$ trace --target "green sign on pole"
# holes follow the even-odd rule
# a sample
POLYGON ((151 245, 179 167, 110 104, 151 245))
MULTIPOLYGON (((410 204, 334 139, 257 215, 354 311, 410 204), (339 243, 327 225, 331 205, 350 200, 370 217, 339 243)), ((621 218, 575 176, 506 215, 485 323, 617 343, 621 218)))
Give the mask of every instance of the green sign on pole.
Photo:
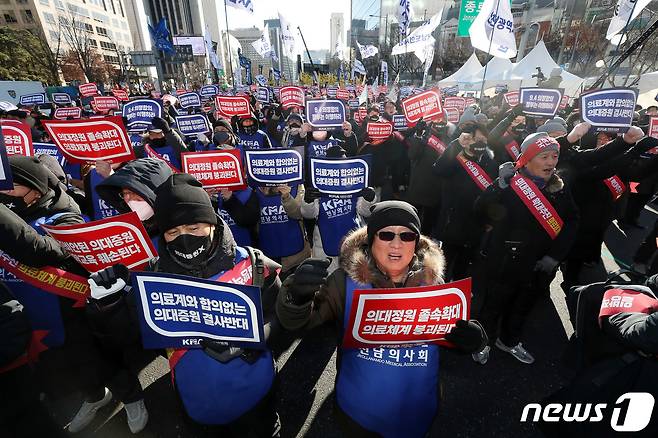
POLYGON ((458 28, 457 37, 469 37, 469 29, 471 25, 477 16, 485 0, 462 0, 461 4, 458 28))

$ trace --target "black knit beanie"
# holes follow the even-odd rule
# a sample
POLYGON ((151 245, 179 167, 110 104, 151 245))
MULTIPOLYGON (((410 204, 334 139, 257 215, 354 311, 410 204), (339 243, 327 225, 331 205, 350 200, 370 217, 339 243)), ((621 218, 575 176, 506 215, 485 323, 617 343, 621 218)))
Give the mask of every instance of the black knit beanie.
POLYGON ((198 223, 206 223, 217 225, 217 216, 206 191, 202 188, 202 184, 191 175, 182 173, 172 175, 155 190, 156 197, 154 208, 156 222, 159 229, 163 232, 180 225, 198 223))
POLYGON ((407 202, 394 200, 390 200, 377 203, 370 207, 371 214, 368 220, 367 228, 368 240, 369 245, 371 245, 377 232, 383 228, 390 226, 404 226, 420 235, 420 220, 416 208, 407 202))
POLYGON ((13 177, 13 182, 39 191, 43 196, 49 191, 49 183, 57 178, 35 157, 29 157, 17 155, 13 155, 9 157, 9 162, 13 177))

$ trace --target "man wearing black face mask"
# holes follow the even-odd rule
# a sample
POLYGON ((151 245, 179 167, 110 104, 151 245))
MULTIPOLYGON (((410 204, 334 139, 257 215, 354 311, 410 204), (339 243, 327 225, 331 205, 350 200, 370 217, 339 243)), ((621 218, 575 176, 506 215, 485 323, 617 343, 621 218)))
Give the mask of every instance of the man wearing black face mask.
MULTIPOLYGON (((280 284, 278 273, 279 266, 255 249, 237 246, 229 227, 216 213, 206 192, 198 181, 188 174, 173 174, 156 190, 155 215, 157 225, 163 232, 161 236, 159 258, 151 263, 152 270, 156 271, 208 279, 220 282, 237 283, 260 286, 266 338, 277 324, 274 307, 280 284), (250 272, 252 276, 245 281, 244 272, 250 272)), ((223 425, 234 436, 273 437, 278 435, 280 426, 275 407, 275 386, 276 372, 271 350, 252 350, 226 347, 211 341, 202 341, 203 349, 176 349, 169 356, 174 385, 186 414, 194 423, 212 426, 223 425)), ((97 282, 92 286, 92 290, 109 289, 127 276, 113 266, 91 276, 103 280, 103 286, 97 282)))
POLYGON ((483 225, 473 211, 474 200, 488 187, 497 175, 497 166, 487 147, 487 129, 477 124, 463 131, 458 139, 450 144, 447 150, 435 163, 433 167, 434 174, 442 179, 441 189, 441 207, 434 237, 441 241, 447 262, 446 280, 456 280, 468 277, 470 272, 469 267, 474 257, 483 233, 483 225))
POLYGON ((239 131, 238 135, 240 139, 239 146, 242 149, 254 149, 271 148, 272 146, 271 142, 267 134, 259 129, 259 123, 257 118, 252 115, 238 120, 239 131))
MULTIPOLYGON (((148 131, 147 138, 142 142, 150 147, 166 161, 177 169, 181 169, 181 153, 189 151, 176 131, 172 130, 169 125, 163 118, 152 118, 152 125, 148 131)), ((148 155, 136 151, 137 157, 143 158, 148 155)))

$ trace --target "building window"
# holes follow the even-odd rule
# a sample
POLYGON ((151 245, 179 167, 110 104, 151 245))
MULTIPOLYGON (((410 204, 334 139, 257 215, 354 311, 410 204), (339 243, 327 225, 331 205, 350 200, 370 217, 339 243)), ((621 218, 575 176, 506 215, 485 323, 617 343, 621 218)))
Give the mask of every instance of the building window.
POLYGON ((63 2, 60 0, 54 0, 55 6, 57 9, 61 10, 65 10, 65 8, 63 2))
POLYGON ((55 24, 56 22, 55 17, 51 14, 47 12, 44 12, 43 14, 44 20, 46 23, 51 24, 55 24))
POLYGON ((49 6, 49 0, 40 0, 40 2, 42 5, 49 6))
POLYGON ((98 27, 97 25, 96 30, 96 32, 100 35, 107 36, 108 34, 106 29, 102 27, 98 27))
POLYGON ((10 0, 0 0, 0 5, 8 5, 10 4, 10 0))
POLYGON ((18 21, 13 11, 6 11, 2 14, 4 15, 4 19, 7 24, 17 23, 18 21))
POLYGON ((34 17, 31 10, 27 9, 29 10, 22 10, 21 13, 22 18, 25 24, 31 24, 35 22, 34 17))
POLYGON ((55 42, 59 41, 60 37, 60 35, 58 32, 51 30, 49 32, 50 39, 54 41, 55 42))
POLYGON ((122 18, 123 17, 125 17, 124 12, 123 6, 122 4, 122 0, 118 0, 118 2, 122 18))
POLYGON ((93 26, 87 23, 84 23, 85 31, 92 33, 93 33, 93 26))
POLYGON ((116 48, 115 44, 113 43, 109 43, 104 41, 100 41, 100 47, 106 50, 115 50, 116 48))
POLYGON ((97 41, 94 39, 89 39, 89 44, 94 47, 97 47, 97 41))
POLYGON ((104 60, 112 64, 119 64, 119 58, 116 56, 104 55, 104 60))
POLYGON ((16 3, 19 4, 27 4, 28 2, 28 0, 16 0, 16 3))

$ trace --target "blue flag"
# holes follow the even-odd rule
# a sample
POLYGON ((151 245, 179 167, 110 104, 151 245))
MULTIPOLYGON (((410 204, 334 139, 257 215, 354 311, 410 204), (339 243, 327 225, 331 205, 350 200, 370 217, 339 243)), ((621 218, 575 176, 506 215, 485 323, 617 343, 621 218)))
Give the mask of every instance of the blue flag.
POLYGON ((153 43, 157 49, 161 50, 167 54, 174 54, 175 50, 170 38, 170 34, 167 28, 167 23, 166 18, 162 18, 154 29, 150 24, 149 26, 149 30, 151 37, 153 43))

